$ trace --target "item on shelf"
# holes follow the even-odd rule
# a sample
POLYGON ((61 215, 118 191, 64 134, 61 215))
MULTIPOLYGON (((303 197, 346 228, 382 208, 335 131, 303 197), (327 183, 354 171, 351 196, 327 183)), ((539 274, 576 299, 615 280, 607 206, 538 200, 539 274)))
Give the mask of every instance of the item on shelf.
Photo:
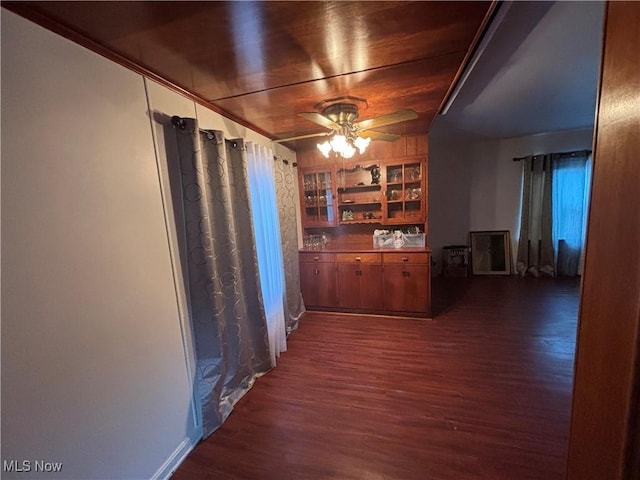
POLYGON ((420 180, 421 176, 420 173, 420 167, 418 166, 413 168, 407 169, 407 176, 410 181, 416 181, 420 180))
POLYGON ((399 171, 395 170, 390 172, 388 178, 388 182, 394 183, 395 182, 400 182, 402 179, 402 173, 399 171))
POLYGON ((388 247, 393 244, 393 235, 387 230, 379 230, 381 231, 375 230, 373 237, 373 248, 379 248, 388 247), (383 233, 375 233, 377 232, 385 232, 383 233))
POLYGON ((396 248, 401 248, 405 244, 403 231, 397 230, 395 232, 394 230, 393 241, 393 247, 396 248))
MULTIPOLYGON (((387 230, 375 230, 373 236, 373 248, 385 248, 394 247, 398 248, 403 247, 426 247, 426 233, 408 233, 397 230, 392 234, 387 230), (403 243, 400 247, 396 247, 396 241, 400 239, 403 243), (400 232, 400 238, 398 238, 398 232, 400 232)), ((407 231, 419 232, 419 227, 409 227, 407 231)))
POLYGON ((345 221, 350 221, 354 220, 354 214, 352 210, 344 210, 342 213, 342 220, 345 221))
POLYGON ((422 233, 405 233, 404 235, 405 247, 425 247, 426 243, 426 234, 422 233))
POLYGON ((376 185, 380 183, 380 178, 381 174, 380 169, 377 165, 371 168, 371 178, 372 176, 371 183, 372 185, 376 185))
POLYGON ((420 199, 422 194, 421 189, 422 188, 408 188, 407 190, 406 199, 409 200, 418 200, 420 199))

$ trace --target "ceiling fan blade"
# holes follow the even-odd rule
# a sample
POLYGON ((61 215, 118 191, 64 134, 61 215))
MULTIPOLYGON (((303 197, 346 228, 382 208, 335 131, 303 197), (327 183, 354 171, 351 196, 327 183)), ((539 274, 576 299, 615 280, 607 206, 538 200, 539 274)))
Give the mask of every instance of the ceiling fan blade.
POLYGON ((322 126, 336 130, 340 130, 340 125, 336 123, 330 119, 316 112, 303 112, 298 114, 298 116, 302 117, 315 123, 322 126))
POLYGON ((391 141, 389 142, 395 141, 401 138, 400 135, 382 132, 368 130, 365 132, 361 132, 361 136, 370 138, 375 141, 377 140, 386 141, 391 141))
POLYGON ((318 133, 302 135, 281 139, 273 140, 274 143, 282 143, 290 141, 316 137, 327 136, 332 132, 321 132, 323 133, 318 133))
POLYGON ((354 126, 361 131, 402 122, 418 118, 418 115, 414 110, 404 109, 395 112, 368 119, 355 123, 354 126))

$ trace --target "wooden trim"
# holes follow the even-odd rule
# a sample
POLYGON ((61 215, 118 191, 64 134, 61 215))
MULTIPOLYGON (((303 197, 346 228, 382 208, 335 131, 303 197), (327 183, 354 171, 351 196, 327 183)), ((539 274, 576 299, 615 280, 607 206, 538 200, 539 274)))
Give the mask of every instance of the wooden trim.
POLYGON ((502 2, 497 0, 493 0, 483 20, 460 65, 435 114, 432 118, 428 126, 427 131, 431 129, 433 123, 449 100, 461 77, 465 71, 472 57, 486 33, 502 2))
POLYGON ((637 424, 639 372, 640 294, 640 189, 640 163, 637 158, 640 153, 640 100, 637 90, 640 79, 640 64, 637 60, 637 53, 640 49, 640 2, 608 2, 606 11, 603 52, 593 165, 593 179, 577 341, 573 403, 566 475, 567 480, 617 480, 638 478, 638 472, 634 468, 634 453, 640 451, 637 424))

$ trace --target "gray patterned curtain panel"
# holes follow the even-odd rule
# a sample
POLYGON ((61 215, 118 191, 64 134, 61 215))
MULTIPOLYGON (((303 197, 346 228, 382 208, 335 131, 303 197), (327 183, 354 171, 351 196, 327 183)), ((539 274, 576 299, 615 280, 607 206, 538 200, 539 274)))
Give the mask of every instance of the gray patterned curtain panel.
POLYGON ((275 180, 282 247, 285 275, 285 318, 287 333, 297 329, 299 319, 305 311, 300 285, 297 226, 296 212, 295 207, 299 200, 295 187, 297 180, 297 173, 292 163, 279 158, 275 162, 275 180))
POLYGON ((231 412, 235 403, 249 390, 257 377, 268 371, 271 367, 267 328, 259 281, 257 258, 249 197, 249 186, 246 159, 238 149, 238 143, 225 139, 221 131, 200 131, 195 119, 179 119, 174 117, 181 176, 184 216, 185 247, 187 255, 188 276, 187 283, 190 299, 190 313, 195 341, 197 361, 197 385, 201 402, 204 437, 208 436, 222 424, 231 412))
POLYGON ((554 250, 552 240, 552 217, 551 194, 552 188, 551 155, 541 155, 539 156, 528 156, 523 161, 523 191, 520 233, 517 256, 516 271, 522 276, 529 274, 537 277, 541 274, 549 276, 555 276, 554 250))

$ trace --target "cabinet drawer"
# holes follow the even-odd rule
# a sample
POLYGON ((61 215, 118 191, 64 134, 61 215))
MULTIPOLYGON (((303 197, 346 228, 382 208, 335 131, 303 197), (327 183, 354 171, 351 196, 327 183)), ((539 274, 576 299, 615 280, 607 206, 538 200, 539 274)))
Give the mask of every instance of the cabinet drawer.
POLYGON ((403 253, 397 252, 399 253, 383 253, 383 262, 388 264, 392 263, 394 264, 398 263, 411 264, 429 264, 429 253, 423 252, 413 252, 409 253, 407 252, 403 253))
POLYGON ((355 262, 360 263, 381 263, 381 254, 377 253, 359 253, 355 252, 353 253, 342 253, 336 254, 336 261, 344 263, 351 263, 355 262))
POLYGON ((335 261, 335 254, 331 253, 321 252, 299 252, 299 258, 300 262, 317 263, 331 263, 335 261))

